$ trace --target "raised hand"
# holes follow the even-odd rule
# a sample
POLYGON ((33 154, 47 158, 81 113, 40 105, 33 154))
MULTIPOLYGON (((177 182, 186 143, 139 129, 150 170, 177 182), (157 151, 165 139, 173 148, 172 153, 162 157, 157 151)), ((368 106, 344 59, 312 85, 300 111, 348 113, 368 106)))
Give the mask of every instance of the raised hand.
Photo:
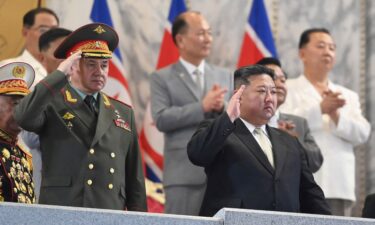
POLYGON ((74 66, 78 66, 79 60, 81 57, 82 52, 80 51, 78 51, 76 52, 60 63, 60 64, 57 69, 58 70, 62 72, 67 75, 70 75, 72 71, 73 67, 74 66))
POLYGON ((239 89, 235 90, 234 94, 231 98, 228 104, 227 110, 226 111, 229 117, 232 122, 240 116, 240 100, 243 92, 246 87, 245 85, 241 85, 241 86, 239 89))

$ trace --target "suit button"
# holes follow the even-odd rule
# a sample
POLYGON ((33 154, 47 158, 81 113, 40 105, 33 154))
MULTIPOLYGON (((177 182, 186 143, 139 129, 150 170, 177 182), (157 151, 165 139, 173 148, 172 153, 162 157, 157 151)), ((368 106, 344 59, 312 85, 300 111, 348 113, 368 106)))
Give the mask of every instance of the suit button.
POLYGON ((111 158, 115 158, 115 156, 116 156, 114 152, 113 152, 110 154, 111 158))
POLYGON ((90 187, 91 186, 93 182, 92 181, 90 178, 88 181, 87 179, 87 183, 90 187))
POLYGON ((94 167, 94 166, 91 162, 88 166, 88 167, 91 171, 94 167))
POLYGON ((113 184, 110 183, 108 186, 108 189, 112 190, 113 188, 113 184))
POLYGON ((94 154, 95 152, 95 151, 92 147, 89 151, 90 154, 94 154))
POLYGON ((114 168, 110 168, 109 172, 112 174, 115 172, 114 168))

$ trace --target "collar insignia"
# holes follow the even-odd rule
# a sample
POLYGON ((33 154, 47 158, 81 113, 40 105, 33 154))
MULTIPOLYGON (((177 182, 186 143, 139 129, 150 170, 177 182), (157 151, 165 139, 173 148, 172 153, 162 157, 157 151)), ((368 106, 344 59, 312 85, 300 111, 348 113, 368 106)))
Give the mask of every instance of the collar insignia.
POLYGON ((111 105, 111 104, 108 98, 105 94, 102 94, 103 100, 104 103, 106 107, 110 107, 111 105))
POLYGON ((71 103, 76 103, 77 101, 77 99, 72 97, 71 93, 67 90, 65 92, 66 96, 66 100, 71 103))

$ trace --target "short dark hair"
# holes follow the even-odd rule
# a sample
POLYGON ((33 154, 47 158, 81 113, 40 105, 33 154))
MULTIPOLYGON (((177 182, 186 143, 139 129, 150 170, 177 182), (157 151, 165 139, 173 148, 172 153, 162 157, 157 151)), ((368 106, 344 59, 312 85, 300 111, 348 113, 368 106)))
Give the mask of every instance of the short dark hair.
POLYGON ((71 34, 72 32, 72 31, 62 28, 52 28, 41 35, 39 39, 39 50, 41 51, 45 51, 49 49, 50 45, 50 43, 60 38, 65 37, 71 34))
POLYGON ((286 79, 288 78, 288 75, 287 74, 282 67, 280 60, 276 58, 272 57, 267 57, 263 58, 256 63, 256 64, 265 66, 270 65, 275 65, 279 67, 280 67, 283 72, 286 79))
POLYGON ((303 32, 300 37, 299 45, 299 49, 303 48, 306 44, 307 45, 310 40, 310 35, 313 33, 325 33, 329 35, 330 35, 330 33, 328 29, 324 28, 311 28, 304 31, 303 32))
MULTIPOLYGON (((172 27, 172 37, 175 44, 177 47, 177 43, 176 38, 177 34, 181 34, 185 32, 188 27, 188 25, 185 18, 186 12, 178 15, 173 22, 172 27)), ((200 15, 201 13, 197 11, 187 11, 190 13, 194 13, 200 15)))
POLYGON ((23 18, 23 26, 26 27, 31 27, 33 26, 35 22, 35 18, 37 14, 43 13, 47 13, 54 16, 56 19, 58 24, 59 24, 59 20, 55 12, 48 8, 43 7, 39 7, 31 10, 26 13, 23 18))
POLYGON ((238 69, 234 72, 234 85, 235 89, 239 88, 242 85, 248 85, 251 83, 250 82, 249 78, 252 76, 257 76, 263 74, 269 75, 274 81, 274 79, 275 75, 273 70, 262 65, 259 65, 255 64, 257 65, 245 66, 238 69))
POLYGON ((276 58, 272 57, 265 57, 263 58, 256 63, 256 64, 265 66, 268 65, 275 65, 280 67, 280 68, 282 67, 281 64, 280 60, 276 58))

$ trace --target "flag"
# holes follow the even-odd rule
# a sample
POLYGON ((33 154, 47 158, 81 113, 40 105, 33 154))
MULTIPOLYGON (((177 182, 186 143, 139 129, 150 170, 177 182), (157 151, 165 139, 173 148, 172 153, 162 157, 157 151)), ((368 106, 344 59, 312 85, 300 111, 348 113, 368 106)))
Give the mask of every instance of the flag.
POLYGON ((277 57, 277 54, 275 46, 269 21, 266 10, 263 0, 253 0, 245 31, 241 50, 238 62, 237 67, 240 67, 253 64, 265 57, 277 57))
MULTIPOLYGON (((109 74, 108 78, 107 83, 103 91, 110 96, 120 100, 124 102, 129 105, 133 104, 131 103, 130 92, 128 83, 125 74, 125 70, 123 67, 122 57, 119 48, 116 48, 109 63, 109 74)), ((117 29, 114 25, 112 18, 112 12, 109 7, 107 0, 94 0, 92 8, 90 14, 90 18, 92 22, 99 22, 104 23, 114 28, 117 32, 122 29, 117 29)))
MULTIPOLYGON (((151 115, 150 104, 148 102, 142 129, 139 136, 140 144, 146 165, 146 178, 147 176, 146 186, 148 198, 148 206, 150 212, 164 212, 164 196, 162 188, 163 155, 164 139, 163 134, 156 128, 151 115)), ((156 69, 160 69, 177 61, 179 57, 179 52, 173 41, 171 30, 172 23, 179 14, 187 10, 184 0, 172 0, 168 17, 168 22, 164 30, 164 33, 161 45, 156 69)))

